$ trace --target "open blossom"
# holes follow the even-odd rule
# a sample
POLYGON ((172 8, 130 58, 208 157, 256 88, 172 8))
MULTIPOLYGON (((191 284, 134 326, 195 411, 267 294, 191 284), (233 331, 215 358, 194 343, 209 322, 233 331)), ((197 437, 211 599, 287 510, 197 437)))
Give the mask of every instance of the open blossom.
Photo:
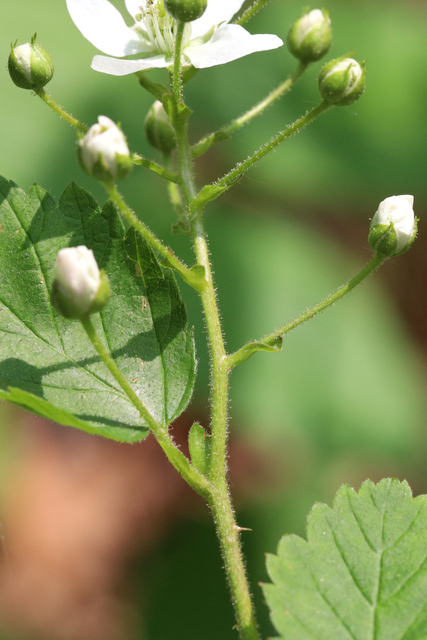
MULTIPOLYGON (((173 63, 175 21, 166 11, 162 0, 125 0, 126 7, 135 23, 131 26, 127 25, 119 11, 107 0, 66 0, 70 16, 83 35, 97 48, 109 56, 95 56, 91 65, 94 70, 117 76, 125 75, 154 68, 167 68, 173 63), (138 59, 122 59, 136 54, 141 55, 138 59)), ((229 62, 258 51, 274 49, 282 45, 282 40, 275 35, 265 34, 252 35, 241 26, 229 23, 234 14, 240 10, 244 0, 208 0, 206 10, 200 18, 185 25, 182 50, 183 63, 199 68, 211 67, 229 62)))

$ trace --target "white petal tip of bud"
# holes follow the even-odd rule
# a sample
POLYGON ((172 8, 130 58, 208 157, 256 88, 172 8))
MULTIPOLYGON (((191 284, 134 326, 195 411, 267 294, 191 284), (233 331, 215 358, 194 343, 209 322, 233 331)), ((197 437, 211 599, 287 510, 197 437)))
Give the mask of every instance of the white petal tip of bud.
POLYGON ((407 195, 392 196, 387 198, 381 202, 371 222, 369 236, 368 240, 371 247, 375 252, 386 257, 398 256, 408 250, 414 241, 417 233, 417 220, 413 210, 414 196, 406 194, 407 195))

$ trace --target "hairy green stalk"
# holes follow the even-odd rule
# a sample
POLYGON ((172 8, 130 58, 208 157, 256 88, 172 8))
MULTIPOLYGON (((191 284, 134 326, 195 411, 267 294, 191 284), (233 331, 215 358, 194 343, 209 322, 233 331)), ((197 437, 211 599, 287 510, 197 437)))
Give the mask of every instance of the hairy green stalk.
MULTIPOLYGON (((228 379, 228 368, 226 364, 226 354, 211 267, 207 242, 203 224, 202 211, 193 209, 189 218, 197 262, 205 268, 206 287, 200 292, 207 328, 211 365, 211 454, 209 479, 212 487, 208 502, 213 513, 236 617, 237 627, 241 640, 260 640, 242 556, 239 538, 239 529, 235 521, 227 479, 227 461, 228 379)), ((191 152, 187 130, 188 115, 183 107, 181 69, 181 39, 176 37, 173 80, 174 104, 172 120, 176 132, 179 161, 180 184, 184 201, 189 211, 196 194, 191 152)))
POLYGON ((122 373, 117 366, 114 360, 98 336, 89 315, 85 315, 81 320, 82 325, 86 332, 92 344, 102 361, 136 408, 142 418, 149 428, 164 451, 168 459, 191 487, 206 499, 210 498, 210 488, 209 483, 206 478, 199 473, 190 463, 173 441, 166 428, 159 424, 156 421, 138 397, 122 373))
MULTIPOLYGON (((310 319, 336 302, 365 280, 368 276, 381 266, 388 258, 380 255, 375 255, 375 257, 366 265, 364 269, 348 282, 340 287, 333 293, 316 305, 306 311, 297 318, 279 328, 262 338, 260 342, 269 345, 274 345, 275 341, 293 329, 310 319)), ((230 369, 240 364, 248 359, 252 353, 248 356, 247 345, 227 357, 227 362, 230 369)))

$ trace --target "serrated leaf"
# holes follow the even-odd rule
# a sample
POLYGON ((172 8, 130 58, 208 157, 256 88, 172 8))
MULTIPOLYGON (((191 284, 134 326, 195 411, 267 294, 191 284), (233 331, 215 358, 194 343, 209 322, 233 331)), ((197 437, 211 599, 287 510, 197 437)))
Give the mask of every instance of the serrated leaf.
POLYGON ((280 542, 277 556, 271 554, 267 559, 267 569, 273 584, 267 584, 263 587, 273 622, 282 639, 309 640, 419 640, 427 638, 427 495, 414 498, 407 483, 387 478, 376 485, 370 481, 365 482, 358 493, 346 485, 337 492, 332 508, 322 504, 315 505, 308 518, 307 541, 295 536, 284 536, 280 542))
POLYGON ((66 188, 57 205, 46 191, 37 186, 32 187, 27 195, 13 183, 0 178, 0 388, 7 399, 51 419, 114 439, 129 442, 141 440, 148 432, 137 411, 97 356, 79 322, 65 320, 51 307, 49 299, 53 276, 53 267, 59 248, 83 244, 92 248, 99 265, 108 273, 113 293, 111 300, 101 313, 92 316, 96 329, 138 395, 158 422, 165 426, 184 410, 190 399, 195 376, 195 359, 192 332, 187 329, 186 313, 172 272, 161 268, 151 249, 131 231, 127 235, 113 204, 107 203, 102 212, 91 195, 73 184, 66 188), (70 414, 76 423, 70 425, 70 414))

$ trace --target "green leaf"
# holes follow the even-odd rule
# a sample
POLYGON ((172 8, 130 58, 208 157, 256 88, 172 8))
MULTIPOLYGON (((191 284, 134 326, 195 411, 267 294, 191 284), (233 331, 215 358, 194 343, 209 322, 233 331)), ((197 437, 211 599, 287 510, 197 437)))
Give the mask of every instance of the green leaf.
POLYGON ((358 493, 346 485, 337 492, 332 509, 322 504, 315 505, 308 518, 307 541, 295 536, 284 536, 280 542, 277 556, 271 555, 267 558, 268 573, 274 584, 263 585, 264 591, 274 624, 281 638, 300 640, 419 640, 427 638, 427 495, 413 499, 408 483, 393 479, 384 479, 376 485, 370 481, 365 482, 358 493))
POLYGON ((195 358, 192 332, 188 330, 186 313, 172 271, 161 269, 150 247, 131 230, 126 234, 120 218, 110 201, 101 211, 90 194, 73 184, 66 187, 57 206, 50 195, 38 186, 33 186, 27 195, 13 183, 0 178, 0 386, 2 397, 50 419, 121 441, 140 441, 148 432, 136 410, 94 351, 80 323, 63 319, 52 307, 49 298, 53 277, 53 267, 59 248, 83 244, 92 248, 99 265, 108 273, 113 294, 110 301, 101 313, 93 315, 93 321, 100 336, 139 397, 159 423, 166 426, 184 410, 190 399, 195 377, 195 358))

